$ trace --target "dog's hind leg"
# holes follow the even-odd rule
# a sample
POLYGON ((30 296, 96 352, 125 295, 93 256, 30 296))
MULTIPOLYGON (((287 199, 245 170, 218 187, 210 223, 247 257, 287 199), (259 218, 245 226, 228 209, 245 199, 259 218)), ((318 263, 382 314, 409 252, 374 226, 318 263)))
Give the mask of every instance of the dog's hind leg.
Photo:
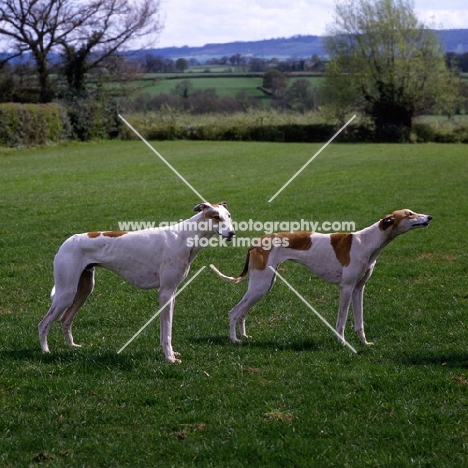
POLYGON ((54 262, 54 289, 52 293, 52 303, 50 308, 38 326, 41 349, 45 352, 49 352, 49 348, 47 342, 47 336, 52 324, 62 316, 73 304, 76 297, 81 276, 83 272, 81 268, 79 269, 75 266, 76 262, 72 255, 67 252, 68 245, 64 244, 56 255, 54 262))
POLYGON ((351 302, 352 296, 352 292, 354 289, 354 284, 341 284, 339 309, 338 314, 336 326, 336 331, 340 342, 344 344, 345 343, 344 334, 349 308, 351 302))
POLYGON ((93 290, 94 286, 94 268, 92 267, 84 270, 81 275, 75 297, 71 306, 66 310, 61 319, 61 325, 68 345, 72 347, 82 347, 74 342, 72 332, 72 324, 74 317, 78 311, 83 305, 93 290))
POLYGON ((53 297, 51 306, 41 322, 38 325, 38 329, 41 347, 42 351, 48 353, 49 349, 47 341, 47 335, 52 325, 73 303, 76 292, 76 290, 61 291, 59 288, 55 287, 55 293, 53 297))
POLYGON ((246 332, 245 322, 249 309, 256 303, 270 290, 274 283, 276 276, 274 271, 268 267, 263 270, 251 270, 250 273, 248 289, 241 301, 229 312, 230 324, 230 338, 233 343, 241 343, 236 334, 236 325, 238 324, 241 337, 249 338, 246 332))

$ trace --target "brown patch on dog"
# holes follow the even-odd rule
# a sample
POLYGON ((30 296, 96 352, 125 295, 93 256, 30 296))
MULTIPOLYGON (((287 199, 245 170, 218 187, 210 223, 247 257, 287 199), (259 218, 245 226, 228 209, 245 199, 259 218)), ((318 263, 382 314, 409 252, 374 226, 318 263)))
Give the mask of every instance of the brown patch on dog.
POLYGON ((266 234, 259 239, 260 245, 256 247, 252 247, 249 251, 249 261, 251 269, 264 270, 267 266, 269 255, 273 248, 283 247, 298 250, 309 250, 312 244, 311 237, 310 239, 311 232, 305 231, 300 231, 296 232, 283 232, 271 234, 266 234))
POLYGON ((95 238, 100 236, 101 234, 101 232, 88 232, 87 234, 89 238, 95 238))
POLYGON ((104 236, 114 238, 122 236, 128 233, 127 231, 107 231, 102 233, 104 236))
POLYGON ((309 250, 312 244, 311 235, 311 231, 299 231, 295 232, 276 233, 275 236, 281 238, 281 240, 288 239, 289 243, 285 247, 297 250, 309 250))
POLYGON ((382 231, 384 231, 394 224, 395 218, 391 215, 389 215, 384 218, 380 220, 379 225, 379 229, 382 231))
POLYGON ((336 233, 330 235, 331 244, 335 252, 337 258, 341 265, 345 267, 350 264, 350 253, 352 242, 353 237, 351 233, 336 233))
POLYGON ((214 210, 210 210, 209 212, 205 213, 204 214, 205 219, 212 219, 216 221, 220 221, 220 215, 218 211, 214 210))
POLYGON ((250 268, 258 270, 264 270, 268 262, 268 259, 271 249, 267 250, 261 247, 252 247, 249 251, 249 258, 250 268))
POLYGON ((391 226, 397 226, 403 219, 408 218, 416 218, 418 215, 410 210, 406 209, 401 209, 403 210, 399 210, 392 212, 394 213, 389 214, 379 222, 379 230, 384 231, 391 226))

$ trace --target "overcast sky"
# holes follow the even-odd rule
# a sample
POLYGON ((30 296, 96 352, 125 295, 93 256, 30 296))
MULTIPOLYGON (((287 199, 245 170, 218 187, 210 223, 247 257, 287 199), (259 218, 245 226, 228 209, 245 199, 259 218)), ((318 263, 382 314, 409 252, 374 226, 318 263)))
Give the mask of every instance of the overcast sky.
MULTIPOLYGON (((159 47, 182 46, 200 46, 210 43, 224 43, 236 41, 246 41, 267 39, 281 37, 289 37, 299 34, 325 35, 326 27, 332 22, 335 4, 335 0, 166 0, 162 0, 162 12, 164 27, 155 46, 159 47)), ((468 0, 414 0, 414 9, 419 19, 429 26, 439 29, 468 28, 468 0)))

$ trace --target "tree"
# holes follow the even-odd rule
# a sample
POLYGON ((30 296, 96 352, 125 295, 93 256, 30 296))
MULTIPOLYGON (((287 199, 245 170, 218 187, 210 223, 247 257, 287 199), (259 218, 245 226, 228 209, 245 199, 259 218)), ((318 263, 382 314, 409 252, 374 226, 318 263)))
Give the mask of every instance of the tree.
POLYGON ((184 99, 188 99, 194 89, 193 83, 189 80, 181 80, 181 81, 177 83, 173 91, 174 94, 184 99))
POLYGON ((176 60, 175 65, 176 70, 183 73, 189 66, 187 60, 183 58, 180 58, 176 60))
POLYGON ((280 71, 276 69, 273 69, 263 74, 263 87, 270 91, 275 98, 280 98, 284 96, 287 86, 287 79, 285 75, 280 71))
POLYGON ((291 85, 287 91, 287 95, 289 104, 294 108, 303 113, 310 110, 317 110, 317 100, 316 89, 313 88, 309 80, 304 78, 300 78, 291 85))
POLYGON ((40 100, 45 103, 53 98, 48 59, 52 51, 63 51, 65 59, 65 74, 70 87, 78 90, 82 89, 85 73, 99 64, 126 44, 149 34, 158 32, 161 28, 157 16, 159 9, 159 0, 86 0, 1 0, 0 5, 0 36, 8 42, 7 46, 12 52, 8 58, 17 57, 29 51, 34 60, 40 88, 40 100))
POLYGON ((456 80, 453 75, 446 67, 441 46, 437 36, 418 21, 412 8, 412 0, 344 0, 337 4, 335 21, 325 42, 330 58, 327 74, 327 85, 328 91, 339 86, 341 91, 327 94, 344 100, 344 106, 349 106, 352 99, 355 111, 360 108, 371 117, 375 125, 377 139, 384 141, 408 141, 414 117, 431 109, 443 99, 447 104, 454 101, 454 96, 457 92, 456 80))

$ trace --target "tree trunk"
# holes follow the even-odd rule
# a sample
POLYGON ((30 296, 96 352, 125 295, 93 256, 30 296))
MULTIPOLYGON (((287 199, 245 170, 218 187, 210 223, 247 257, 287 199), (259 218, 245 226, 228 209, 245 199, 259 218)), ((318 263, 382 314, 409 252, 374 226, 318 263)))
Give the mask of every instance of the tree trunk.
POLYGON ((43 55, 35 51, 34 55, 36 62, 36 69, 38 73, 38 77, 40 89, 39 98, 41 103, 47 103, 52 101, 54 95, 51 84, 50 79, 49 71, 47 66, 46 55, 43 55))
POLYGON ((402 90, 396 90, 392 84, 378 82, 377 86, 379 93, 379 98, 372 101, 371 114, 375 125, 377 142, 409 142, 410 136, 412 126, 413 110, 411 104, 405 102, 402 90))

